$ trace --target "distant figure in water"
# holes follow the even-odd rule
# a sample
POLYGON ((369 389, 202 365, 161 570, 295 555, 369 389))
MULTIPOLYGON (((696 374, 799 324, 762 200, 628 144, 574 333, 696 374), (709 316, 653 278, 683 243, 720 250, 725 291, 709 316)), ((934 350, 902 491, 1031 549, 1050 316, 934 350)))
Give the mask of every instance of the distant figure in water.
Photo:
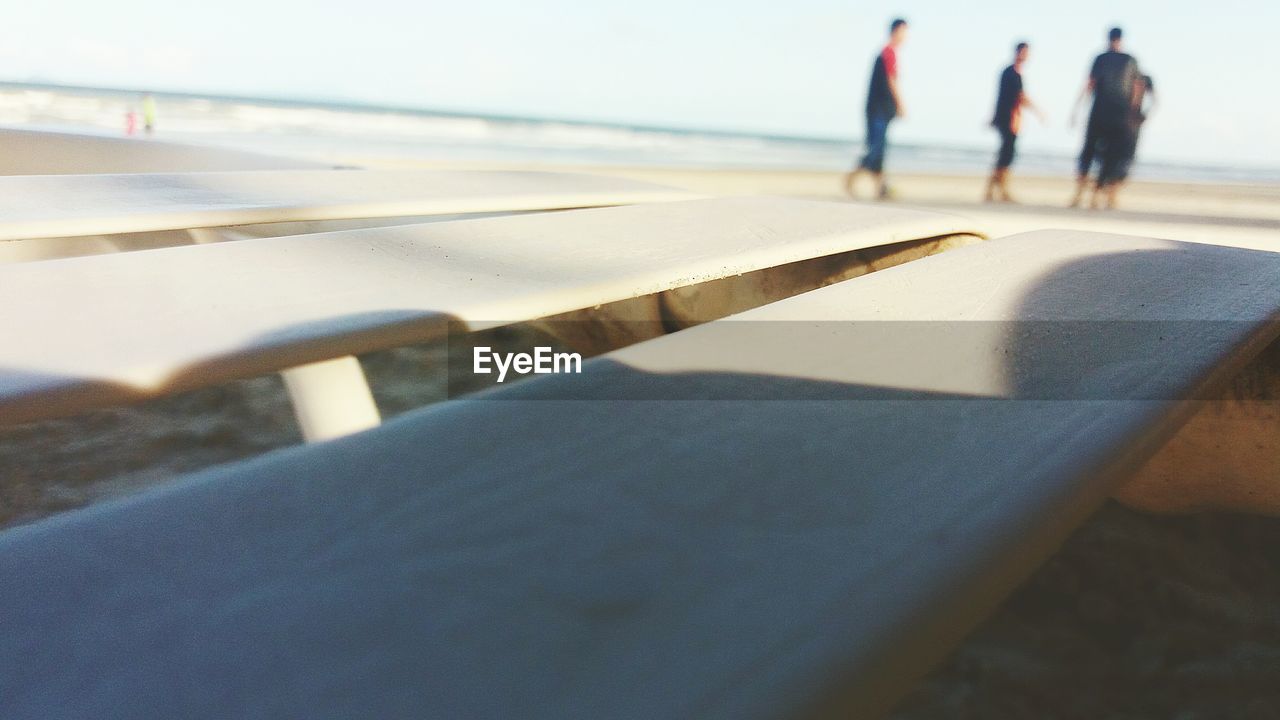
POLYGON ((1015 147, 1021 125, 1022 111, 1024 107, 1034 112, 1043 120, 1043 115, 1025 92, 1021 72, 1029 53, 1028 43, 1020 42, 1016 45, 1012 64, 1004 69, 1000 77, 997 101, 991 125, 999 132, 1001 141, 992 175, 986 187, 985 200, 989 202, 999 199, 1005 202, 1014 202, 1007 187, 1007 177, 1015 156, 1015 147))
POLYGON ((896 117, 905 117, 905 110, 898 87, 898 68, 897 49, 905 42, 907 31, 907 22, 900 18, 892 21, 888 41, 875 60, 871 76, 866 106, 866 153, 856 168, 845 177, 845 192, 855 198, 854 182, 864 171, 871 175, 876 185, 880 199, 888 199, 892 194, 883 177, 883 169, 887 145, 887 133, 890 122, 896 117))
POLYGON ((1074 124, 1079 108, 1092 93, 1093 103, 1086 128, 1085 138, 1078 164, 1077 187, 1070 206, 1077 207, 1082 201, 1088 185, 1088 177, 1095 158, 1101 161, 1091 203, 1095 209, 1104 198, 1108 208, 1115 208, 1118 190, 1125 180, 1136 148, 1138 118, 1145 89, 1145 80, 1134 57, 1121 51, 1123 32, 1117 27, 1109 31, 1109 49, 1096 58, 1072 114, 1074 124))
POLYGON ((136 132, 137 128, 138 114, 131 106, 125 114, 125 132, 126 136, 133 136, 136 132))
POLYGON ((154 98, 151 93, 144 93, 142 100, 142 108, 144 123, 144 127, 146 134, 150 135, 154 133, 156 124, 156 104, 154 98))

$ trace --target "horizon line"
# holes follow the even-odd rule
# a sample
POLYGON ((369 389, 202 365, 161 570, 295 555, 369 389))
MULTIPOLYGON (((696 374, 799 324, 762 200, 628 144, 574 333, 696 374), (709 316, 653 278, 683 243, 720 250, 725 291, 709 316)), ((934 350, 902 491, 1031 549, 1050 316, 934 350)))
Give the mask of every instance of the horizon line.
MULTIPOLYGON (((659 133, 670 132, 734 138, 759 139, 789 142, 838 143, 861 145, 861 136, 800 135, 774 132, 692 126, 669 125, 493 112, 470 109, 429 107, 400 104, 379 104, 364 100, 294 96, 265 96, 213 90, 206 91, 90 85, 28 78, 24 80, 0 78, 0 88, 49 89, 113 93, 150 94, 187 99, 222 100, 304 107, 329 106, 363 112, 388 112, 449 118, 495 120, 503 122, 557 124, 597 127, 659 133)), ((1206 170, 1280 171, 1280 165, 1237 162, 1228 164, 1155 156, 1143 162, 1160 165, 1177 166, 1206 170)), ((911 143, 894 143, 896 147, 918 149, 944 149, 974 152, 989 152, 989 147, 934 140, 911 143)), ((1032 148, 1029 153, 1045 158, 1072 159, 1074 154, 1059 150, 1041 150, 1032 148)))

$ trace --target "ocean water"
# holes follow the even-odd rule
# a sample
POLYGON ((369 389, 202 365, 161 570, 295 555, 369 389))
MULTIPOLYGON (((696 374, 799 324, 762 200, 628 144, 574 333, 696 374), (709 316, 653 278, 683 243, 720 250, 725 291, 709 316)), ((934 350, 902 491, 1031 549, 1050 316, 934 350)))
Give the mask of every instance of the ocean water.
MULTIPOLYGON (((353 157, 414 159, 465 162, 535 163, 836 171, 845 170, 861 150, 857 139, 787 137, 509 117, 458 114, 346 104, 156 93, 161 138, 330 161, 353 157)), ((139 94, 134 91, 0 83, 0 125, 116 135, 123 134, 128 109, 140 110, 139 94)), ((895 144, 892 151, 896 171, 954 174, 984 174, 990 166, 993 148, 895 144)), ((1235 168, 1139 161, 1134 176, 1143 179, 1213 182, 1280 183, 1280 169, 1235 168)), ((1071 156, 1021 151, 1018 170, 1027 174, 1068 175, 1074 171, 1071 156)))

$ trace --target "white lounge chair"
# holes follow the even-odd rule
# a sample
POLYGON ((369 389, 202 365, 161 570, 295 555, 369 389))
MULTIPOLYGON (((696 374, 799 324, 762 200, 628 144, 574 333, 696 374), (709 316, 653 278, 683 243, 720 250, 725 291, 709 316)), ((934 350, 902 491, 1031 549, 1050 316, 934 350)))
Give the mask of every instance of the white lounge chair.
MULTIPOLYGON (((557 375, 411 413, 373 431, 200 474, 157 491, 0 533, 0 715, 7 717, 454 716, 477 717, 873 717, 884 709, 1054 549, 1077 523, 1177 430, 1201 393, 1210 391, 1280 335, 1280 254, 1087 233, 1046 232, 992 241, 902 265, 617 351, 587 363, 581 374, 557 375)), ((489 304, 466 315, 484 321, 506 315, 489 304)))

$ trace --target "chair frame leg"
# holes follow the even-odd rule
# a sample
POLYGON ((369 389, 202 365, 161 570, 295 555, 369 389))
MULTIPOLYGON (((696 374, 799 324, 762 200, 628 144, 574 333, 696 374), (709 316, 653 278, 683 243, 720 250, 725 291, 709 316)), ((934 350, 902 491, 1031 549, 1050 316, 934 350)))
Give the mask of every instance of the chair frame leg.
POLYGON ((359 360, 351 355, 288 369, 281 372, 302 435, 306 442, 313 443, 345 436, 378 426, 381 422, 380 415, 359 360))

